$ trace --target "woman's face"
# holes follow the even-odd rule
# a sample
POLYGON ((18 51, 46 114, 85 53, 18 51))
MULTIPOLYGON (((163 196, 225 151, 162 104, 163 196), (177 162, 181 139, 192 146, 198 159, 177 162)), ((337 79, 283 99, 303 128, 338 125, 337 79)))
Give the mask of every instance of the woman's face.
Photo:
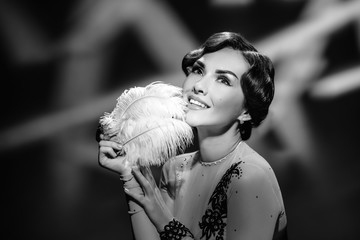
POLYGON ((189 111, 187 112, 186 121, 189 125, 195 127, 210 126, 214 129, 223 128, 233 124, 236 119, 244 112, 243 108, 244 98, 240 83, 240 78, 244 72, 248 70, 249 66, 240 52, 229 48, 225 48, 215 52, 206 54, 195 62, 193 66, 188 69, 190 74, 185 80, 183 85, 184 97, 188 104, 189 111))

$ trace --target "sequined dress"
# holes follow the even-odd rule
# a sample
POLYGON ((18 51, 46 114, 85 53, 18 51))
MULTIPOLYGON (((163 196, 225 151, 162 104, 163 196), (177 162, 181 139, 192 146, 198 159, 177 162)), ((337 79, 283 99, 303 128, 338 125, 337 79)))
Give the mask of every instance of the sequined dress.
POLYGON ((268 212, 259 212, 269 219, 270 224, 269 229, 259 229, 256 231, 272 231, 273 240, 280 240, 286 239, 286 227, 287 223, 285 210, 279 186, 274 173, 270 166, 263 158, 244 142, 242 142, 236 148, 226 159, 215 165, 207 166, 201 165, 200 155, 198 151, 178 156, 164 164, 162 172, 160 187, 164 198, 175 217, 190 230, 196 239, 207 240, 215 240, 236 239, 242 228, 246 225, 247 217, 242 215, 242 199, 246 196, 250 196, 254 198, 247 207, 251 208, 252 202, 260 201, 264 198, 271 198, 269 202, 273 202, 274 207, 268 212), (252 172, 261 173, 260 179, 264 179, 265 187, 272 194, 266 194, 266 197, 262 192, 246 193, 243 192, 242 183, 247 181, 252 172))

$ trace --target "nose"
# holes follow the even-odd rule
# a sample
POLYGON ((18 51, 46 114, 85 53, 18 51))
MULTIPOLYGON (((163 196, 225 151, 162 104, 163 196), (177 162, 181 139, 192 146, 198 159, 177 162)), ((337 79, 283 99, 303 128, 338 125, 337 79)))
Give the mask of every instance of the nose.
POLYGON ((208 84, 207 77, 205 76, 201 77, 200 79, 195 82, 194 87, 194 93, 199 94, 201 94, 206 95, 208 91, 208 84))

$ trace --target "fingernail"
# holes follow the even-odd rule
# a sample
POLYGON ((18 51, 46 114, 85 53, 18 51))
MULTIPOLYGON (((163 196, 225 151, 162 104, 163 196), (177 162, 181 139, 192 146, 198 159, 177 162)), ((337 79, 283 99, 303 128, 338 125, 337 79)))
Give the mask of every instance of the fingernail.
POLYGON ((125 188, 124 189, 125 192, 129 192, 129 189, 125 188))
POLYGON ((123 146, 121 144, 117 144, 117 147, 120 149, 122 149, 123 146))
POLYGON ((133 171, 135 170, 139 170, 139 167, 135 165, 136 166, 133 166, 131 167, 133 171))
POLYGON ((116 155, 119 156, 123 156, 124 154, 124 153, 123 149, 119 149, 121 150, 116 151, 116 155))

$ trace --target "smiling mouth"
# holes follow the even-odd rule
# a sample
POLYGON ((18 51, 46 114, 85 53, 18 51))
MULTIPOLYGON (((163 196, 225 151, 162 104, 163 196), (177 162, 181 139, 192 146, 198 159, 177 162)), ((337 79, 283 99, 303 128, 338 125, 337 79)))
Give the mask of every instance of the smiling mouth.
POLYGON ((208 106, 198 101, 191 98, 189 99, 189 103, 198 107, 205 109, 209 108, 208 106))

